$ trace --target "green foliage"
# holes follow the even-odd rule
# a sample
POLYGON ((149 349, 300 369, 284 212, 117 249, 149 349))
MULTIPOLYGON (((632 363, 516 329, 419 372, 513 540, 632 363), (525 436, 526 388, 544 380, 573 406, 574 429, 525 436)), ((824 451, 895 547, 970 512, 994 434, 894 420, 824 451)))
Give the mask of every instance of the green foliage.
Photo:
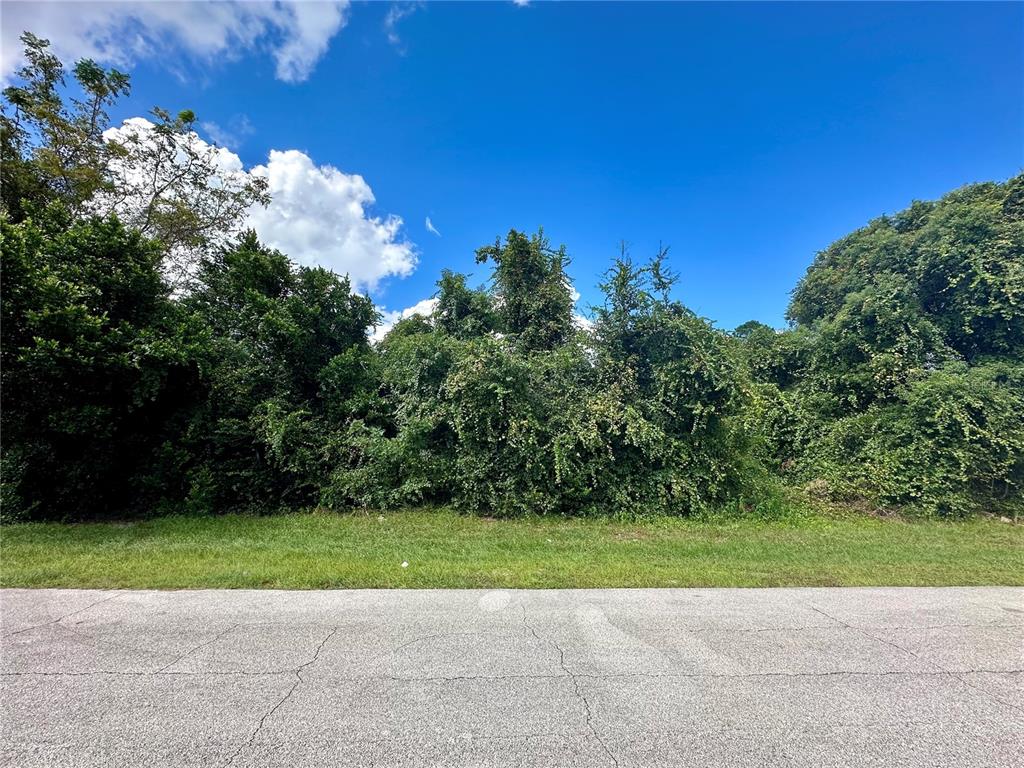
POLYGON ((437 306, 433 314, 433 320, 438 329, 457 338, 472 338, 486 335, 497 330, 500 324, 490 294, 484 289, 471 290, 466 286, 466 276, 443 269, 441 278, 438 282, 437 306))
POLYGON ((568 456, 607 456, 607 465, 589 467, 594 477, 601 477, 595 510, 604 505, 637 512, 693 513, 705 511, 759 479, 756 471, 746 478, 741 477, 747 438, 740 416, 749 391, 726 336, 669 296, 676 277, 665 268, 667 252, 663 250, 647 265, 636 265, 623 253, 609 271, 602 286, 606 297, 604 306, 596 308, 595 337, 595 387, 578 415, 579 448, 564 452, 568 456), (595 443, 594 436, 604 434, 603 445, 595 443))
POLYGON ((454 434, 445 419, 441 396, 444 383, 458 357, 460 342, 451 336, 429 330, 409 334, 399 322, 377 349, 379 380, 376 402, 378 416, 354 421, 339 439, 338 461, 323 492, 322 501, 326 506, 339 507, 353 505, 380 508, 393 508, 450 498, 452 453, 454 448, 454 434))
POLYGON ((795 290, 788 315, 797 325, 807 325, 836 316, 850 295, 898 280, 905 299, 942 332, 946 345, 969 362, 989 356, 1021 358, 1024 353, 1024 209, 1024 175, 1003 184, 989 183, 972 185, 956 190, 935 203, 916 203, 896 216, 884 216, 837 242, 821 253, 795 290))
POLYGON ((19 83, 6 89, 0 132, 2 156, 0 386, 3 440, 1 502, 4 519, 94 517, 173 508, 199 512, 308 506, 394 508, 428 503, 495 515, 770 515, 785 506, 783 481, 861 504, 949 515, 1024 508, 1024 177, 970 187, 876 220, 821 252, 793 293, 787 331, 750 321, 727 335, 674 299, 666 249, 640 265, 623 251, 605 275, 592 330, 574 328, 567 251, 513 229, 475 255, 492 269, 489 287, 470 289, 465 275, 442 272, 432 314, 403 319, 375 346, 367 331, 381 320, 368 297, 354 293, 348 279, 322 269, 299 267, 240 228, 245 209, 266 199, 263 186, 221 174, 212 150, 197 143, 193 113, 155 110, 156 124, 108 142, 106 109, 129 88, 127 76, 83 60, 73 70, 81 98, 64 102, 64 70, 42 40, 25 35, 27 63, 19 83))
POLYGON ((49 42, 27 33, 22 36, 26 65, 19 71, 19 83, 5 88, 0 124, 0 208, 15 223, 57 201, 75 216, 116 214, 130 228, 158 241, 162 247, 162 269, 180 285, 190 277, 200 257, 236 236, 246 209, 269 201, 266 180, 225 170, 217 149, 202 142, 195 132, 196 115, 187 109, 174 115, 159 107, 152 110, 154 122, 143 125, 132 121, 110 138, 108 109, 131 90, 129 76, 114 69, 104 69, 91 60, 81 60, 73 67, 73 75, 80 97, 64 98, 66 73, 59 59, 49 51, 49 42))
POLYGON ((539 367, 528 358, 518 354, 501 340, 483 339, 468 344, 442 385, 441 395, 446 425, 452 430, 455 440, 453 463, 453 500, 460 507, 503 515, 533 511, 541 514, 554 511, 557 501, 553 469, 549 456, 546 388, 537 375, 539 367))
POLYGON ((1020 492, 1024 476, 1024 368, 993 364, 970 368, 956 362, 910 385, 899 402, 886 405, 876 404, 862 412, 828 424, 808 455, 808 465, 838 496, 868 497, 887 507, 914 507, 930 514, 966 514, 976 510, 981 499, 993 510, 1009 509, 1020 492))
MULTIPOLYGON (((612 272, 631 275, 599 313, 596 335, 578 334, 552 349, 523 350, 521 334, 466 333, 466 324, 450 322, 455 313, 434 317, 434 328, 417 326, 414 332, 396 327, 379 348, 382 396, 393 419, 375 425, 363 424, 348 439, 348 462, 337 470, 325 502, 335 505, 346 502, 378 507, 445 502, 467 510, 505 516, 525 514, 686 514, 709 510, 740 489, 751 490, 761 475, 742 455, 748 440, 740 415, 745 395, 742 377, 724 335, 666 296, 671 286, 661 258, 642 268, 620 261, 612 272), (628 294, 636 300, 627 310, 619 296, 628 294)), ((505 269, 516 274, 526 269, 514 259, 534 260, 536 252, 510 249, 503 253, 505 269)), ((463 293, 461 283, 446 275, 441 294, 463 293)), ((477 293, 478 306, 487 307, 477 293)))
POLYGON ((925 376, 943 362, 955 358, 955 353, 945 345, 940 331, 919 308, 902 277, 892 276, 846 296, 835 315, 821 320, 816 325, 814 343, 804 373, 804 381, 810 381, 819 393, 828 395, 835 416, 840 416, 860 411, 877 401, 890 402, 910 383, 925 376))
POLYGON ((767 463, 834 496, 914 509, 930 514, 959 514, 1001 508, 1016 514, 1024 505, 1024 424, 1021 420, 1021 372, 1024 365, 1024 220, 1021 201, 1024 175, 1003 184, 977 184, 957 190, 936 203, 916 203, 899 214, 876 220, 821 252, 795 290, 789 312, 795 328, 775 335, 748 323, 734 334, 741 356, 759 385, 762 444, 767 463))
POLYGON ((65 81, 65 71, 59 59, 48 51, 49 42, 26 32, 22 37, 26 64, 18 73, 20 83, 6 87, 0 125, 0 171, 2 209, 16 222, 50 202, 61 201, 69 210, 78 211, 103 185, 105 168, 110 156, 110 147, 102 135, 108 124, 107 109, 131 88, 128 76, 114 69, 105 70, 90 60, 78 61, 72 73, 83 96, 66 105, 59 90, 65 81))
POLYGON ((61 207, 53 207, 37 220, 27 219, 15 225, 0 217, 2 264, 2 366, 4 482, 11 505, 5 505, 4 516, 74 517, 124 509, 153 500, 143 481, 150 460, 182 406, 191 400, 197 375, 196 360, 203 341, 202 329, 170 300, 158 270, 160 251, 136 232, 126 230, 116 219, 71 220, 61 207))
POLYGON ((377 318, 370 299, 352 292, 348 280, 319 268, 295 268, 283 254, 263 247, 249 231, 231 248, 223 249, 200 264, 195 290, 181 302, 209 329, 210 342, 203 359, 204 380, 209 392, 201 407, 193 413, 184 439, 191 461, 185 466, 187 495, 199 509, 245 507, 273 508, 315 502, 331 463, 331 435, 358 414, 372 409, 370 393, 375 385, 374 364, 365 331, 377 318))
POLYGON ((479 263, 494 262, 495 303, 503 332, 515 338, 519 347, 524 350, 550 350, 567 340, 572 333, 572 302, 568 280, 565 271, 568 259, 564 246, 556 250, 551 249, 542 231, 530 238, 514 229, 509 232, 504 244, 498 239, 493 246, 480 247, 475 254, 479 263))

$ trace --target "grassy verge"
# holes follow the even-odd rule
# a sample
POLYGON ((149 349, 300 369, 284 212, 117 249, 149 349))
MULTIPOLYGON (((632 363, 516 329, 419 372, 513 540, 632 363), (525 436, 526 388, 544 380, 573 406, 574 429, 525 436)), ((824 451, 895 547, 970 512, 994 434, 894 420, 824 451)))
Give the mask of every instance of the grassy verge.
POLYGON ((864 516, 805 516, 777 522, 742 520, 712 523, 670 518, 634 523, 587 520, 541 519, 497 521, 456 515, 447 511, 413 511, 383 515, 290 514, 272 517, 229 516, 204 518, 170 517, 132 524, 17 524, 0 528, 0 585, 10 587, 176 588, 489 587, 598 587, 892 585, 1024 585, 1024 527, 983 519, 960 522, 879 520, 864 516))

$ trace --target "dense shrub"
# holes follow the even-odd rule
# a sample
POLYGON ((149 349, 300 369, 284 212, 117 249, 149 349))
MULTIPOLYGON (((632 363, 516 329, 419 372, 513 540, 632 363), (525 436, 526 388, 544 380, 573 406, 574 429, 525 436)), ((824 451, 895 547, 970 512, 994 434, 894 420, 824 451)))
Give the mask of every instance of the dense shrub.
POLYGON ((795 290, 788 314, 797 325, 806 326, 838 316, 851 295, 870 289, 885 292, 900 291, 899 301, 941 330, 944 342, 962 358, 971 361, 995 355, 1020 360, 1024 352, 1024 208, 1024 176, 1018 176, 1004 184, 988 183, 966 186, 933 203, 918 202, 894 216, 883 216, 822 251, 795 290))
POLYGON ((377 316, 370 300, 351 291, 348 280, 319 268, 294 267, 284 255, 259 245, 253 233, 247 233, 233 246, 201 261, 194 290, 180 303, 208 328, 209 342, 202 358, 206 399, 192 414, 182 440, 189 458, 183 467, 186 498, 199 509, 262 508, 316 504, 324 479, 332 465, 332 435, 372 408, 371 397, 376 387, 373 356, 367 340, 367 328, 377 316))
POLYGON ((591 324, 574 322, 567 251, 516 230, 475 253, 491 269, 489 285, 471 288, 465 275, 442 272, 432 313, 403 319, 376 345, 368 333, 380 319, 370 299, 353 291, 347 277, 297 265, 238 229, 244 207, 263 198, 261 187, 223 185, 208 157, 188 152, 194 115, 162 116, 156 148, 118 146, 104 137, 107 106, 128 88, 127 76, 83 62, 74 70, 83 98, 67 107, 60 98, 63 70, 42 41, 28 37, 23 84, 7 89, 0 124, 0 268, 3 518, 54 519, 149 513, 168 509, 204 512, 326 506, 337 508, 446 504, 485 514, 700 514, 772 504, 779 479, 860 504, 950 514, 1021 509, 1024 484, 1024 178, 970 186, 872 222, 821 252, 794 291, 786 331, 751 322, 726 335, 676 301, 666 251, 639 265, 623 253, 606 273, 591 324), (142 201, 164 213, 156 231, 115 213, 97 215, 96 195, 118 197, 129 159, 157 175, 170 173, 179 153, 191 163, 190 182, 142 201))
POLYGON ((153 454, 174 431, 175 423, 198 396, 198 362, 204 342, 203 328, 170 299, 159 272, 160 250, 136 232, 128 231, 114 218, 73 220, 56 204, 38 217, 15 224, 0 219, 2 335, 0 373, 2 396, 4 518, 96 515, 152 504, 158 494, 149 481, 153 454))
POLYGON ((769 463, 838 497, 939 514, 1021 508, 1024 424, 1021 420, 1021 371, 1024 364, 1024 219, 1020 210, 1024 177, 1019 176, 1004 184, 979 184, 963 188, 934 203, 916 203, 896 216, 882 217, 821 252, 795 290, 789 312, 794 328, 778 334, 751 324, 736 330, 737 347, 762 392, 760 418, 769 463))
POLYGON ((1024 470, 1024 391, 1020 385, 1021 369, 1011 372, 1000 366, 968 367, 955 363, 909 386, 898 403, 873 406, 862 412, 825 425, 820 438, 807 454, 808 470, 825 479, 838 496, 869 497, 888 507, 908 506, 939 514, 974 512, 982 499, 995 512, 1020 492, 1024 470))
MULTIPOLYGON (((325 501, 387 506, 427 502, 449 502, 463 509, 500 515, 531 513, 687 513, 709 510, 749 483, 741 470, 747 439, 741 423, 744 380, 724 335, 663 294, 653 292, 664 267, 661 259, 639 268, 623 258, 612 270, 617 290, 599 310, 595 333, 564 331, 564 339, 556 344, 551 334, 525 337, 520 313, 497 312, 508 302, 523 307, 519 292, 563 298, 529 306, 544 328, 564 328, 570 291, 559 269, 543 269, 539 280, 502 283, 503 273, 496 270, 494 295, 465 291, 465 279, 446 273, 439 284, 439 309, 431 323, 421 319, 398 324, 379 347, 381 395, 392 418, 376 425, 362 422, 348 437, 346 459, 335 472, 325 501), (483 318, 492 318, 497 331, 488 331, 483 318)), ((512 231, 507 241, 524 246, 518 251, 501 248, 506 274, 522 274, 517 257, 544 264, 540 235, 531 239, 512 231)))

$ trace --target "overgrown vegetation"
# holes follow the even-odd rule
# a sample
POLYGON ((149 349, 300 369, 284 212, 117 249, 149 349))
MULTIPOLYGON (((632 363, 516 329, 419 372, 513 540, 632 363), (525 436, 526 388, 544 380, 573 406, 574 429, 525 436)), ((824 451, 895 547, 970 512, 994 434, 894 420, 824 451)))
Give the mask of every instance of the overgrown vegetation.
POLYGON ((675 300, 666 251, 641 264, 622 252, 604 276, 591 328, 574 324, 566 250, 515 229, 476 253, 492 270, 489 285, 473 289, 462 274, 441 274, 434 313, 401 320, 377 346, 367 340, 379 315, 343 276, 295 265, 240 228, 246 209, 266 201, 265 187, 221 169, 214 154, 196 150, 193 114, 155 111, 156 124, 110 133, 105 109, 130 86, 126 75, 82 61, 73 69, 80 97, 68 104, 62 95, 64 72, 43 41, 26 35, 28 62, 18 85, 5 90, 0 133, 2 156, 2 513, 5 521, 121 517, 184 510, 194 512, 442 505, 489 515, 714 515, 718 510, 771 508, 789 484, 840 501, 947 516, 987 511, 1016 515, 1024 496, 1024 178, 973 185, 873 222, 820 253, 794 292, 786 331, 750 322, 730 333, 717 329, 675 300))

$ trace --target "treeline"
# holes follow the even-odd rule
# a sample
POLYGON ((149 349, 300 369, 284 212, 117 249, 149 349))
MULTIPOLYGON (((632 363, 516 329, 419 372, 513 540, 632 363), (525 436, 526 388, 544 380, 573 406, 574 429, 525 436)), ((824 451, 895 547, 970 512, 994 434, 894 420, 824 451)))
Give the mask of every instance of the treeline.
POLYGON ((721 332, 676 301, 666 252, 640 264, 620 253, 600 282, 603 299, 588 328, 575 323, 565 250, 515 230, 475 254, 492 271, 488 286, 471 287, 463 274, 441 274, 432 315, 402 319, 375 345, 368 340, 379 313, 345 278, 319 268, 299 267, 240 228, 247 208, 265 201, 266 191, 250 180, 219 178, 215 159, 196 150, 191 114, 155 113, 155 131, 118 143, 104 138, 107 107, 130 87, 127 75, 82 61, 73 69, 80 98, 62 99, 64 72, 43 41, 26 35, 28 61, 18 85, 5 90, 2 122, 2 282, 2 516, 9 520, 323 507, 339 508, 446 504, 484 514, 699 514, 771 504, 787 486, 839 501, 932 514, 1011 513, 1021 507, 1024 478, 1024 177, 970 186, 873 222, 821 252, 793 293, 785 332, 753 322, 721 332))

